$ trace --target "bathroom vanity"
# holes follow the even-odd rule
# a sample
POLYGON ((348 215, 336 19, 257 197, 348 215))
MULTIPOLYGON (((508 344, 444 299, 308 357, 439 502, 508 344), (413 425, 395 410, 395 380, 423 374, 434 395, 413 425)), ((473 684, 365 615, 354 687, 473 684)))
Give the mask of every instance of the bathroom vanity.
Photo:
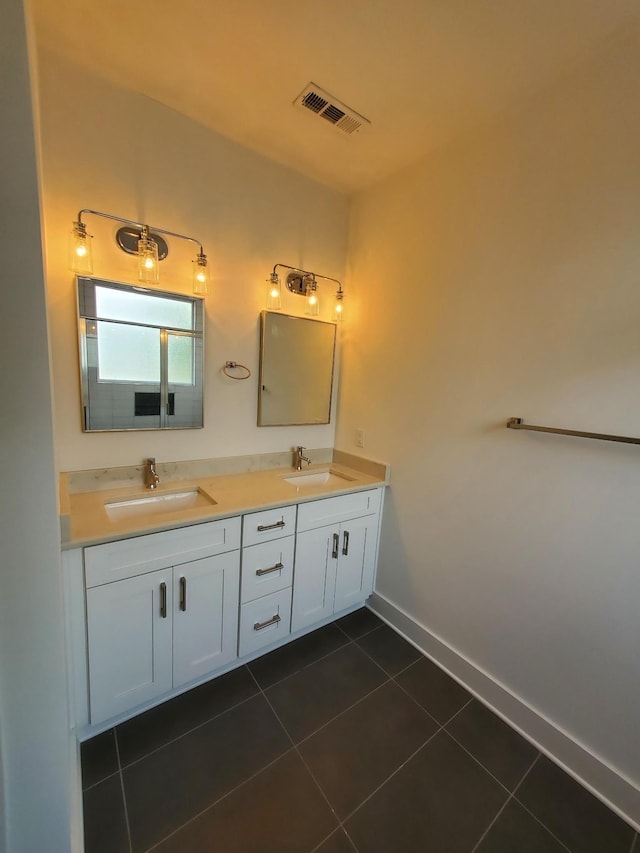
POLYGON ((63 555, 69 627, 69 646, 77 730, 82 739, 248 661, 362 605, 373 590, 383 498, 387 467, 368 462, 363 470, 335 462, 298 472, 284 468, 161 483, 156 495, 137 486, 72 493, 62 501, 69 513, 63 555), (172 496, 188 503, 174 508, 172 496))

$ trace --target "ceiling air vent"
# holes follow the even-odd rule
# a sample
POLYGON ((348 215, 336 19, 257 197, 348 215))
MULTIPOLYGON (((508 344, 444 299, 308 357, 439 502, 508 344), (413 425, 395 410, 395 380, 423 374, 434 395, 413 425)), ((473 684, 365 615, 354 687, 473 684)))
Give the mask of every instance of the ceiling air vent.
POLYGON ((349 135, 359 131, 369 125, 370 121, 336 98, 313 83, 310 83, 294 101, 294 105, 316 114, 341 131, 349 135))

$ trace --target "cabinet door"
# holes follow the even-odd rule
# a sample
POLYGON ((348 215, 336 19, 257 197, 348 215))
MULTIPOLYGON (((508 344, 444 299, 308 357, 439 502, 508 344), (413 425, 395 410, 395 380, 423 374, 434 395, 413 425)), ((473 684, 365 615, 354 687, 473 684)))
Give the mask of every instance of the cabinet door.
POLYGON ((297 535, 294 575, 292 618, 291 630, 296 631, 301 629, 332 615, 334 607, 334 596, 337 558, 332 555, 336 552, 334 546, 339 542, 338 527, 326 527, 303 532, 297 535))
POLYGON ((375 560, 378 520, 378 516, 370 516, 343 523, 340 527, 339 550, 335 588, 334 613, 363 601, 372 593, 375 567, 375 560))
POLYGON ((87 589, 87 618, 91 723, 95 724, 133 708, 172 689, 171 649, 172 645, 172 577, 170 569, 155 572, 87 589))
POLYGON ((178 687, 214 671, 237 658, 237 643, 239 592, 239 550, 229 553, 194 561, 173 568, 174 621, 173 626, 173 686, 178 687))

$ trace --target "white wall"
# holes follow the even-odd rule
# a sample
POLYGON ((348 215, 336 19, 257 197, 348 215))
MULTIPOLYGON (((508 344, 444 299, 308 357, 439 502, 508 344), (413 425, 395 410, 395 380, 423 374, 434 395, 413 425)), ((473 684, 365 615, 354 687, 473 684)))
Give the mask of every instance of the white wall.
MULTIPOLYGON (((320 448, 334 445, 334 421, 325 427, 256 428, 259 314, 265 305, 266 279, 276 262, 300 266, 340 280, 344 271, 347 232, 348 198, 252 153, 158 103, 91 76, 48 52, 39 56, 42 117, 43 180, 49 314, 54 378, 57 467, 62 470, 136 464, 149 455, 168 461, 286 450, 297 444, 320 448), (205 429, 165 433, 89 434, 81 433, 74 281, 67 267, 67 235, 78 210, 85 206, 200 238, 209 257, 214 280, 206 304, 205 429), (232 381, 219 372, 226 359, 245 363, 254 373, 249 381, 232 381)), ((87 216, 85 221, 94 237, 94 276, 137 283, 135 260, 115 247, 115 223, 87 216)), ((184 241, 169 239, 170 257, 162 263, 160 288, 190 293, 192 246, 184 241)), ((282 311, 301 314, 303 299, 287 293, 282 311)), ((323 319, 330 319, 332 288, 322 288, 323 319)))
POLYGON ((640 45, 637 31, 630 31, 548 91, 354 199, 347 280, 353 316, 345 337, 337 446, 354 452, 354 429, 365 428, 365 453, 392 463, 392 490, 386 503, 378 591, 640 787, 638 720, 640 693, 639 450, 636 446, 505 430, 511 415, 538 424, 640 436, 640 167, 640 45))
POLYGON ((2 543, 0 613, 0 755, 2 763, 0 849, 9 853, 64 852, 71 848, 70 780, 74 771, 67 705, 63 614, 51 410, 48 347, 36 163, 27 48, 21 0, 4 2, 0 35, 0 110, 4 129, 0 136, 0 301, 2 365, 0 376, 0 469, 2 473, 2 508, 0 514, 0 539, 2 543))

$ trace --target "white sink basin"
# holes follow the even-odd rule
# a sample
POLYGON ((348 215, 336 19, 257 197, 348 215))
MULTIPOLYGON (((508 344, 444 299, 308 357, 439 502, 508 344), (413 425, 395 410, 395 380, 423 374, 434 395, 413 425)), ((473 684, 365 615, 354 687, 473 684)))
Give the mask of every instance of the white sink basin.
POLYGON ((166 513, 171 513, 182 510, 215 505, 216 501, 198 488, 194 488, 175 492, 161 492, 128 499, 118 499, 104 504, 106 512, 110 520, 120 520, 134 516, 147 515, 156 515, 166 513))
POLYGON ((323 485, 344 485, 346 482, 353 481, 353 478, 333 470, 317 471, 306 473, 293 474, 282 478, 285 482, 299 488, 323 485))

